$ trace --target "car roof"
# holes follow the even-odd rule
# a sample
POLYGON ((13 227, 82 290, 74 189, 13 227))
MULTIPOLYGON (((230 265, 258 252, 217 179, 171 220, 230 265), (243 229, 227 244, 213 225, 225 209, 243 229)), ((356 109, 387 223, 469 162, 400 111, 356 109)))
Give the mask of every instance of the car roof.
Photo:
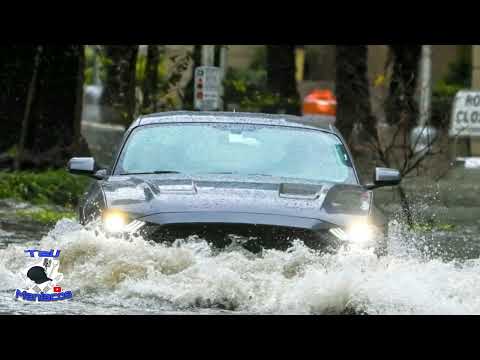
POLYGON ((209 112, 187 111, 174 111, 158 113, 140 116, 130 127, 131 128, 153 124, 194 122, 201 123, 207 122, 226 123, 233 123, 278 126, 286 126, 300 128, 320 130, 340 135, 338 131, 333 125, 335 121, 335 117, 331 116, 319 116, 305 117, 291 115, 236 112, 209 112))

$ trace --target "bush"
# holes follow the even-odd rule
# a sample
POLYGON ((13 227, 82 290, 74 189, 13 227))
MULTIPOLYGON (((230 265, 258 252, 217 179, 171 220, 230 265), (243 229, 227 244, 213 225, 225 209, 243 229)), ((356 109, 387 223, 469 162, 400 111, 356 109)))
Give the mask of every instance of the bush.
POLYGON ((464 86, 457 84, 449 84, 444 81, 440 81, 435 88, 432 95, 432 111, 431 122, 433 126, 441 129, 445 129, 449 127, 452 108, 455 97, 457 92, 465 88, 464 86))
POLYGON ((56 223, 60 220, 65 218, 70 219, 74 219, 76 215, 75 212, 69 211, 56 211, 49 209, 39 209, 34 211, 30 210, 17 210, 15 214, 16 216, 29 219, 36 222, 46 225, 52 225, 56 223))
POLYGON ((85 46, 85 73, 84 84, 87 85, 92 85, 94 82, 94 67, 95 55, 94 51, 89 45, 85 46))
POLYGON ((254 69, 242 70, 229 68, 226 74, 224 82, 224 95, 225 103, 235 103, 241 106, 246 105, 259 94, 265 92, 266 88, 266 76, 267 74, 265 70, 252 70, 254 69))
MULTIPOLYGON (((137 58, 136 67, 136 86, 142 89, 145 79, 145 73, 147 62, 147 58, 146 54, 139 53, 137 58)), ((169 73, 168 64, 171 60, 167 57, 165 53, 161 53, 157 70, 159 86, 162 86, 166 81, 167 83, 169 73)))
POLYGON ((300 106, 296 100, 280 97, 279 95, 270 93, 266 88, 266 78, 267 74, 266 70, 260 68, 256 70, 251 68, 244 70, 232 69, 228 69, 224 83, 224 88, 225 92, 224 99, 225 104, 234 104, 238 106, 235 111, 254 112, 281 113, 288 112, 289 109, 296 108, 300 106))
POLYGON ((78 203, 80 197, 85 191, 90 181, 87 177, 74 176, 63 170, 51 170, 38 173, 28 172, 0 173, 0 198, 11 198, 23 201, 27 201, 33 204, 53 204, 71 208, 75 207, 78 203))
POLYGON ((442 129, 448 128, 450 124, 452 107, 457 92, 463 89, 470 88, 471 84, 471 47, 468 46, 463 47, 460 55, 456 61, 449 64, 449 71, 443 80, 439 81, 435 87, 432 96, 432 114, 431 121, 433 126, 442 129))
POLYGON ((224 83, 224 103, 227 108, 235 105, 235 110, 245 112, 285 113, 297 112, 300 107, 297 99, 284 98, 276 94, 271 93, 267 88, 267 60, 266 47, 263 46, 256 49, 254 56, 250 65, 247 69, 235 69, 229 68, 226 73, 224 83))
POLYGON ((472 63, 471 45, 462 46, 457 60, 449 64, 449 72, 445 78, 445 83, 447 84, 459 86, 463 88, 469 88, 471 85, 472 63))
POLYGON ((105 65, 111 62, 109 60, 103 53, 103 52, 96 48, 99 45, 85 45, 85 54, 84 85, 93 85, 95 81, 94 75, 95 69, 95 62, 98 61, 98 75, 102 84, 105 80, 106 75, 105 72, 105 65))

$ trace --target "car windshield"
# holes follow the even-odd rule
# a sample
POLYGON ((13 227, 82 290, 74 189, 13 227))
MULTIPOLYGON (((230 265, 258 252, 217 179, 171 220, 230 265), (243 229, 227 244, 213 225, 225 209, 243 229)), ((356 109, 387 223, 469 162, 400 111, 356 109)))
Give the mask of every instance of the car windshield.
POLYGON ((115 175, 160 173, 205 174, 228 174, 268 176, 340 183, 358 184, 348 155, 340 139, 335 135, 323 131, 279 126, 211 123, 183 124, 158 124, 139 127, 133 130, 124 147, 114 172, 115 175))

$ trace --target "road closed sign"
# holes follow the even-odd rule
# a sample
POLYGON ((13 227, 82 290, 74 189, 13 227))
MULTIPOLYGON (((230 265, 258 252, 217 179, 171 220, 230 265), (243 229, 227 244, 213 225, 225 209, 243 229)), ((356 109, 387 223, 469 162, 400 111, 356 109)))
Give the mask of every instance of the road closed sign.
POLYGON ((454 101, 452 115, 450 130, 450 136, 457 137, 475 137, 480 136, 480 92, 474 91, 459 91, 456 96, 454 101))
POLYGON ((204 66, 196 68, 195 73, 194 97, 195 101, 195 109, 205 111, 219 110, 221 106, 221 70, 219 67, 207 66, 204 66))

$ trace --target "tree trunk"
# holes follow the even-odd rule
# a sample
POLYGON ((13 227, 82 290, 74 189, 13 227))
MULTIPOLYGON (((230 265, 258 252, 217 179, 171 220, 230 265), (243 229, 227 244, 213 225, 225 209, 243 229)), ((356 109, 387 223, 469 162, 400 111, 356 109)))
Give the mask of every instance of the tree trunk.
POLYGON ((25 145, 25 149, 31 155, 25 159, 31 158, 31 166, 38 167, 64 167, 68 159, 72 156, 86 156, 90 154, 86 143, 79 132, 80 113, 79 108, 82 104, 81 91, 77 88, 83 85, 84 59, 84 45, 72 45, 60 46, 50 45, 44 47, 44 55, 41 62, 29 126, 28 134, 25 145))
POLYGON ((105 45, 104 50, 107 60, 105 67, 106 79, 100 103, 102 107, 102 117, 104 122, 122 125, 128 127, 134 119, 136 98, 135 99, 135 92, 136 67, 139 45, 105 45))
POLYGON ((25 146, 26 139, 28 135, 30 114, 32 109, 32 103, 35 96, 35 89, 36 89, 38 73, 40 65, 43 49, 42 45, 39 45, 36 51, 31 80, 28 89, 24 116, 22 120, 20 131, 20 137, 19 142, 17 148, 17 153, 14 162, 14 169, 18 171, 23 161, 23 157, 25 146))
POLYGON ((144 79, 143 88, 143 97, 142 112, 147 113, 156 112, 157 110, 158 80, 158 68, 160 63, 160 59, 161 51, 160 45, 148 45, 147 56, 144 79))
POLYGON ((352 134, 354 127, 357 122, 361 125, 364 139, 376 141, 378 138, 376 117, 373 117, 370 100, 370 87, 368 79, 368 45, 336 45, 336 94, 338 106, 336 123, 336 127, 340 130, 346 141, 350 143, 352 134))
POLYGON ((85 45, 79 47, 79 56, 77 76, 76 101, 74 116, 74 141, 72 145, 75 151, 83 151, 82 149, 88 148, 87 144, 81 133, 82 119, 83 104, 84 96, 85 74, 86 61, 85 50, 85 45))
POLYGON ((404 190, 402 186, 398 186, 397 190, 400 196, 400 201, 402 209, 402 213, 406 222, 407 222, 408 226, 411 227, 413 226, 413 221, 412 214, 409 201, 404 190))
POLYGON ((0 93, 0 126, 1 130, 0 143, 0 154, 9 150, 18 143, 20 132, 21 123, 25 113, 27 98, 27 90, 32 79, 35 55, 37 50, 37 46, 13 45, 0 46, 0 82, 2 90, 0 93))
POLYGON ((39 48, 32 46, 30 50, 11 47, 11 57, 20 68, 13 67, 11 82, 23 84, 23 88, 14 88, 1 97, 3 103, 10 106, 17 101, 22 104, 23 110, 13 106, 6 107, 4 128, 8 128, 13 118, 16 125, 11 134, 15 139, 15 143, 21 149, 17 169, 34 168, 63 168, 70 157, 74 155, 81 156, 89 156, 88 147, 79 132, 79 111, 82 101, 79 86, 83 86, 84 57, 84 45, 42 45, 42 52, 34 72, 35 51, 39 48), (30 78, 28 86, 26 81, 27 77, 30 78))
POLYGON ((295 45, 267 45, 267 88, 271 94, 279 97, 279 103, 271 107, 267 107, 265 111, 270 112, 282 110, 289 114, 300 115, 300 101, 297 87, 296 76, 295 45))
POLYGON ((195 70, 197 67, 201 66, 202 60, 202 45, 195 45, 192 54, 192 75, 186 86, 184 93, 183 104, 184 109, 189 110, 194 110, 194 92, 195 70))
POLYGON ((387 122, 391 125, 398 124, 404 121, 406 128, 410 129, 414 127, 417 122, 418 114, 418 105, 415 99, 415 94, 417 83, 418 73, 422 47, 421 45, 389 45, 392 54, 393 62, 393 72, 389 90, 389 95, 386 102, 386 114, 387 122))

